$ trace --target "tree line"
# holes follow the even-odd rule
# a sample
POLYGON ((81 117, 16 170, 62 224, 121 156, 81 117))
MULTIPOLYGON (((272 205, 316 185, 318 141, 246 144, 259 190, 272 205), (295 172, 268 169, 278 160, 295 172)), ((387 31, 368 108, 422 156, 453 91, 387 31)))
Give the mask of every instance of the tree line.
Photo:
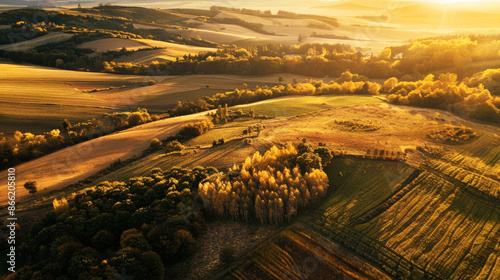
POLYGON ((33 159, 52 152, 67 146, 107 134, 122 129, 138 125, 159 119, 158 115, 150 115, 146 109, 139 108, 134 112, 120 112, 106 113, 101 119, 94 119, 83 122, 72 124, 66 119, 62 124, 62 128, 53 130, 42 134, 24 133, 16 131, 13 136, 0 138, 0 154, 2 157, 1 168, 6 168, 13 165, 33 159))
MULTIPOLYGON (((1 32, 12 32, 22 27, 16 25, 20 18, 26 18, 25 27, 37 30, 37 36, 45 32, 58 30, 73 33, 77 35, 68 42, 60 44, 51 44, 20 53, 16 52, 0 51, 0 56, 4 58, 66 69, 98 71, 133 74, 220 74, 263 75, 283 72, 311 76, 337 76, 346 71, 374 78, 386 78, 395 77, 405 80, 421 80, 430 72, 446 69, 454 68, 461 78, 472 75, 475 68, 467 65, 476 62, 495 60, 499 58, 500 41, 498 35, 487 35, 449 36, 421 39, 408 44, 386 48, 380 54, 368 56, 362 54, 349 45, 339 44, 302 44, 295 46, 289 46, 278 44, 245 47, 221 45, 195 38, 183 38, 160 29, 135 29, 131 20, 117 15, 131 18, 138 17, 137 13, 127 11, 134 8, 114 7, 91 10, 100 13, 108 13, 115 16, 96 17, 92 15, 73 15, 62 12, 35 10, 23 10, 7 11, 0 14, 0 23, 14 26, 1 32), (122 38, 147 38, 193 45, 219 47, 218 52, 206 53, 195 56, 188 55, 173 62, 157 62, 149 65, 143 64, 120 63, 113 61, 118 57, 130 54, 130 52, 115 52, 101 53, 90 56, 85 55, 89 50, 78 49, 74 43, 89 40, 89 36, 118 36, 122 38), (46 18, 37 23, 33 19, 37 12, 47 14, 46 18), (61 63, 55 63, 59 58, 61 63)), ((277 16, 290 17, 310 16, 280 11, 277 16)), ((156 18, 160 16, 157 11, 151 11, 156 18)), ((223 8, 215 6, 216 10, 223 8)))
MULTIPOLYGON (((174 62, 166 62, 156 63, 153 68, 149 65, 137 65, 136 73, 145 73, 149 70, 159 73, 178 74, 227 74, 250 75, 263 75, 279 73, 288 73, 312 76, 339 76, 345 70, 372 78, 386 78, 395 77, 407 80, 417 80, 422 79, 430 72, 446 69, 453 69, 461 74, 461 78, 472 75, 475 68, 467 65, 474 62, 486 62, 500 58, 499 52, 500 44, 498 40, 487 41, 483 40, 475 41, 469 37, 462 37, 453 39, 438 39, 418 40, 406 45, 390 47, 383 50, 377 55, 366 56, 356 50, 352 46, 343 44, 301 44, 297 46, 288 46, 277 44, 272 44, 261 46, 238 47, 234 46, 222 47, 216 52, 204 53, 194 56, 187 56, 174 62)), ((109 69, 120 74, 123 69, 109 69)))
POLYGON ((368 81, 363 77, 349 72, 345 72, 335 81, 328 83, 322 81, 312 80, 305 82, 293 84, 279 85, 271 87, 265 86, 258 86, 254 89, 236 89, 233 91, 229 91, 222 93, 218 93, 212 96, 206 96, 183 102, 179 101, 175 108, 169 110, 169 116, 176 116, 190 114, 210 110, 222 106, 233 106, 241 104, 251 103, 268 99, 290 95, 375 95, 379 94, 381 88, 380 84, 368 81))
POLYGON ((412 82, 406 81, 400 81, 395 77, 389 78, 382 84, 368 81, 366 77, 344 71, 337 80, 326 83, 322 81, 311 80, 306 82, 274 86, 270 88, 266 86, 258 86, 252 90, 247 88, 230 91, 183 102, 178 102, 177 106, 169 111, 170 116, 182 115, 205 111, 226 105, 231 106, 255 102, 288 95, 372 95, 387 94, 387 101, 391 103, 418 107, 435 108, 446 110, 459 114, 463 114, 475 118, 496 122, 500 122, 500 96, 498 96, 499 70, 490 69, 459 82, 456 74, 451 73, 441 74, 437 79, 431 74, 420 80, 412 82), (486 81, 488 86, 493 90, 493 94, 479 81, 486 81))
POLYGON ((500 97, 491 94, 489 90, 484 88, 482 84, 475 86, 469 86, 465 83, 471 80, 458 83, 456 74, 447 73, 439 75, 437 81, 431 73, 422 80, 414 82, 408 82, 400 81, 396 78, 388 79, 383 85, 382 90, 388 94, 387 100, 391 103, 420 107, 444 109, 459 114, 463 114, 475 118, 495 122, 500 122, 500 97))

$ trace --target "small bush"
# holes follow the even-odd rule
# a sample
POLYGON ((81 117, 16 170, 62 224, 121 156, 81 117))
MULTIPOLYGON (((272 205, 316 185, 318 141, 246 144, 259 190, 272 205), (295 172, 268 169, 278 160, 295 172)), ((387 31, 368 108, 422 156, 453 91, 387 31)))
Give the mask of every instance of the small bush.
POLYGON ((56 212, 61 212, 65 211, 69 209, 69 204, 66 198, 61 198, 63 199, 59 200, 57 198, 53 200, 53 207, 56 212))
POLYGON ((153 140, 152 138, 150 145, 150 149, 157 150, 161 148, 162 147, 162 143, 158 138, 154 138, 153 140))
POLYGON ((168 153, 179 151, 181 151, 185 149, 185 148, 180 142, 176 141, 169 141, 165 146, 165 152, 168 153))

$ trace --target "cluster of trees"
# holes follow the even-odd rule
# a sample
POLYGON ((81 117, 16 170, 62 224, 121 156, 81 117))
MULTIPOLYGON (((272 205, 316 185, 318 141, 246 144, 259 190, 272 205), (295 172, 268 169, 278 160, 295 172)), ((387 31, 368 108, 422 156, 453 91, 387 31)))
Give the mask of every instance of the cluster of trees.
POLYGON ((322 159, 327 163, 332 157, 331 152, 325 147, 321 147, 315 152, 310 146, 303 144, 296 148, 293 144, 288 144, 280 149, 275 146, 262 155, 258 152, 247 158, 243 164, 234 166, 226 174, 220 173, 212 176, 200 184, 198 192, 206 208, 214 214, 225 217, 230 217, 247 221, 252 219, 256 219, 263 224, 280 224, 291 219, 299 210, 319 202, 325 196, 329 184, 327 175, 322 169, 322 159))
POLYGON ((211 120, 203 120, 205 121, 201 121, 193 123, 186 124, 182 126, 178 134, 181 137, 186 140, 194 138, 207 132, 214 127, 214 125, 211 120))
POLYGON ((216 111, 217 112, 211 114, 213 121, 215 124, 230 122, 240 118, 258 118, 263 116, 256 116, 255 114, 255 110, 252 109, 254 108, 249 108, 248 112, 244 112, 243 110, 239 109, 235 111, 236 110, 229 110, 226 103, 223 108, 220 104, 216 111))
POLYGON ((107 113, 100 119, 94 119, 72 125, 68 120, 64 120, 62 126, 62 130, 57 129, 41 134, 23 133, 17 130, 12 137, 0 137, 0 153, 2 160, 0 163, 0 167, 4 168, 42 156, 72 144, 110 133, 121 129, 138 125, 159 119, 158 115, 151 115, 144 109, 139 108, 136 112, 121 112, 107 113))
POLYGON ((315 31, 312 33, 311 33, 310 37, 324 38, 331 39, 349 40, 354 40, 354 39, 347 36, 342 35, 328 34, 320 34, 315 31))
POLYGON ((481 83, 485 88, 489 90, 492 95, 500 96, 500 69, 487 69, 487 70, 476 73, 470 77, 464 78, 464 83, 471 87, 479 87, 481 83))
POLYGON ((153 170, 151 176, 132 178, 127 182, 101 183, 93 189, 77 195, 70 201, 59 200, 54 205, 58 210, 47 213, 43 218, 32 225, 29 236, 18 247, 26 265, 7 277, 8 280, 21 279, 115 279, 124 273, 136 279, 154 279, 163 280, 165 276, 164 266, 176 262, 192 253, 196 239, 204 230, 205 224, 196 194, 196 188, 201 181, 218 171, 213 168, 197 167, 191 170, 172 167, 171 171, 153 170))
POLYGON ((417 74, 415 73, 425 74, 435 70, 451 68, 460 68, 468 63, 473 62, 494 60, 499 58, 500 40, 500 36, 495 35, 479 37, 474 34, 469 36, 452 36, 437 38, 433 38, 418 40, 406 45, 389 48, 392 54, 391 57, 400 56, 396 59, 398 63, 394 64, 394 69, 403 74, 417 74))
POLYGON ((216 124, 217 123, 225 123, 229 120, 228 119, 230 113, 228 109, 227 102, 223 107, 219 104, 217 109, 214 115, 212 116, 216 124))
POLYGON ((224 11, 232 12, 237 13, 250 15, 257 16, 268 16, 272 15, 272 14, 271 10, 261 11, 262 10, 243 8, 238 8, 230 7, 218 6, 214 5, 210 7, 210 10, 215 12, 224 11))
MULTIPOLYGON (((338 76, 344 71, 349 70, 364 74, 366 66, 361 54, 354 50, 351 46, 339 44, 335 45, 323 44, 303 44, 297 47, 275 44, 263 46, 243 48, 235 47, 220 49, 217 53, 209 55, 201 54, 206 60, 200 60, 200 56, 192 56, 191 59, 180 60, 175 62, 161 62, 153 68, 160 73, 177 74, 227 74, 250 75, 263 75, 287 72, 288 73, 313 76, 338 76)), ((378 75, 381 71, 377 67, 377 71, 373 71, 372 75, 378 75)), ((144 72, 146 72, 148 66, 144 65, 144 72)), ((390 71, 384 69, 384 73, 390 71)))
POLYGON ((443 129, 439 130, 439 129, 431 131, 428 135, 429 138, 436 141, 443 142, 451 143, 455 143, 466 142, 478 136, 471 128, 462 125, 459 127, 447 127, 443 129))
POLYGON ((41 134, 23 133, 17 130, 12 137, 4 137, 0 139, 0 153, 2 160, 1 165, 2 169, 8 166, 12 166, 17 163, 29 160, 43 155, 47 153, 63 147, 66 145, 65 138, 57 128, 51 131, 41 134))
POLYGON ((384 82, 382 90, 388 94, 388 102, 392 103, 422 107, 446 109, 458 113, 465 114, 474 118, 482 119, 496 122, 500 122, 500 98, 497 96, 492 96, 489 90, 485 89, 482 83, 475 87, 471 87, 462 82, 458 83, 456 74, 446 73, 448 74, 441 74, 437 80, 434 79, 434 75, 430 74, 422 80, 414 82, 401 82, 396 78, 391 78, 384 82))
MULTIPOLYGON (((123 67, 123 63, 112 63, 112 59, 106 62, 113 67, 99 70, 100 71, 134 74, 145 74, 149 73, 166 74, 228 74, 251 75, 262 75, 286 72, 304 75, 319 76, 338 76, 347 69, 362 73, 365 67, 365 61, 361 59, 362 55, 348 45, 308 44, 303 44, 299 46, 285 46, 277 44, 269 45, 244 48, 234 47, 223 48, 216 52, 202 53, 198 55, 186 55, 174 62, 158 62, 150 65, 134 64, 135 71, 123 67)), ((384 73, 389 71, 384 69, 384 73)))
MULTIPOLYGON (((190 114, 210 110, 220 106, 232 106, 240 104, 250 103, 278 97, 292 95, 377 95, 382 87, 380 84, 368 81, 362 81, 362 77, 356 74, 352 74, 349 72, 344 72, 338 80, 328 83, 312 80, 307 82, 274 86, 270 88, 266 86, 258 86, 253 90, 247 88, 243 89, 237 89, 223 93, 218 93, 212 96, 207 96, 183 102, 178 102, 177 106, 169 111, 169 115, 176 116, 190 114)), ((214 116, 220 121, 228 117, 222 111, 219 115, 214 116)), ((251 110, 250 114, 255 116, 255 112, 251 110)))
POLYGON ((133 112, 119 112, 107 113, 100 119, 94 119, 72 125, 65 119, 63 126, 64 132, 68 134, 69 138, 88 137, 95 135, 103 135, 123 128, 135 126, 149 122, 158 120, 160 118, 156 115, 150 115, 146 109, 140 108, 133 112))
POLYGON ((7 44, 14 43, 36 38, 44 35, 48 34, 47 29, 42 25, 36 26, 28 22, 23 21, 19 21, 12 24, 10 28, 4 29, 0 29, 0 44, 7 44))

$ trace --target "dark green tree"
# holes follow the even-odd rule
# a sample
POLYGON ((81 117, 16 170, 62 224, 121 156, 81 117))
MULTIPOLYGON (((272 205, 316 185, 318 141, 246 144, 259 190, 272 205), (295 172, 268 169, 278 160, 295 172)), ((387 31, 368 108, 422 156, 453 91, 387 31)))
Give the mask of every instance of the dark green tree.
POLYGON ((24 188, 28 190, 28 192, 34 196, 37 192, 37 182, 35 181, 29 181, 24 184, 24 188))

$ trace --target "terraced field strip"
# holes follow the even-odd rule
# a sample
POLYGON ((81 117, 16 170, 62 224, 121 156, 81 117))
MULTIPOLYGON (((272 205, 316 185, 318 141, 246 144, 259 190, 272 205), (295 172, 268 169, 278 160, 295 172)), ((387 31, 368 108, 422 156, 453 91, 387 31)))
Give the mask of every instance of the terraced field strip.
POLYGON ((331 182, 340 186, 314 213, 300 216, 299 220, 379 266, 392 276, 403 279, 495 279, 499 265, 500 231, 500 204, 492 202, 493 197, 485 195, 489 200, 485 200, 467 188, 457 185, 462 183, 458 180, 434 170, 430 171, 401 173, 407 175, 398 181, 399 186, 393 191, 387 191, 387 182, 383 184, 376 178, 384 177, 384 170, 394 170, 390 163, 377 167, 377 161, 347 158, 337 158, 328 172, 331 182))
POLYGON ((470 168, 465 169, 448 162, 437 160, 429 159, 429 163, 428 166, 429 170, 437 175, 442 177, 460 187, 476 195, 484 200, 499 204, 500 204, 500 182, 499 182, 476 172, 479 172, 470 168))
POLYGON ((474 171, 482 175, 487 176, 497 181, 500 181, 500 137, 495 134, 496 131, 488 131, 483 133, 480 137, 469 144, 461 145, 456 148, 457 152, 449 152, 438 159, 451 163, 467 170, 474 171))
POLYGON ((318 218, 322 216, 325 220, 324 212, 318 211, 315 216, 317 218, 312 218, 303 222, 316 231, 321 233, 328 238, 335 241, 381 268, 387 273, 395 278, 404 279, 441 279, 438 277, 428 272, 424 268, 413 263, 405 258, 394 250, 387 247, 382 243, 372 239, 361 233, 340 223, 330 220, 323 222, 318 218))
POLYGON ((345 246, 382 268, 392 276, 399 276, 405 279, 439 279, 439 277, 431 274, 422 267, 414 264, 395 251, 386 247, 375 239, 369 238, 358 230, 356 226, 360 219, 379 207, 391 197, 403 189, 402 185, 409 185, 419 172, 404 164, 391 161, 361 159, 352 157, 336 158, 326 170, 331 182, 336 187, 336 191, 312 214, 300 216, 299 220, 326 236, 345 246))
POLYGON ((396 188, 397 190, 394 194, 381 204, 369 211, 365 214, 358 218, 357 223, 361 224, 369 221, 385 211, 398 201, 414 188, 418 183, 418 179, 423 171, 419 170, 414 170, 412 174, 403 182, 396 188))
POLYGON ((311 279, 309 280, 322 279, 342 280, 357 279, 365 280, 372 279, 377 279, 386 280, 391 279, 380 270, 317 233, 299 224, 296 224, 283 231, 276 237, 271 240, 266 244, 258 249, 249 260, 233 269, 232 274, 232 278, 244 280, 249 279, 311 279))
POLYGON ((330 182, 337 191, 328 198, 324 204, 320 207, 330 219, 336 219, 345 224, 354 223, 356 219, 382 203, 396 192, 400 186, 414 171, 414 169, 402 163, 392 161, 374 160, 368 160, 351 157, 335 158, 332 163, 325 170, 329 177, 330 182))
POLYGON ((488 279, 483 270, 492 259, 498 257, 498 250, 495 249, 500 239, 500 210, 496 204, 487 204, 442 178, 429 172, 424 172, 417 186, 387 210, 369 222, 356 228, 362 236, 375 240, 412 263, 421 267, 427 272, 444 279, 473 279, 482 273, 488 279))

